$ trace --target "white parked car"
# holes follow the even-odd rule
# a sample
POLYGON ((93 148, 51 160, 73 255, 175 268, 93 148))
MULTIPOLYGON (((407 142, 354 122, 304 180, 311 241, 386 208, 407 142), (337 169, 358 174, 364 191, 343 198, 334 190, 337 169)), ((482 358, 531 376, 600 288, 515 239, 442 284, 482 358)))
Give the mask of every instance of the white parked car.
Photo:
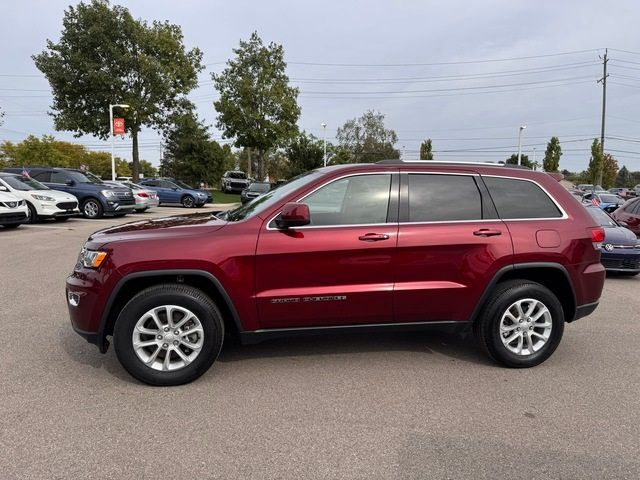
POLYGON ((78 202, 75 196, 69 193, 50 189, 50 188, 35 180, 25 175, 12 173, 0 172, 0 186, 4 187, 13 195, 25 201, 29 212, 29 221, 33 223, 39 220, 49 218, 53 218, 57 221, 65 221, 70 217, 79 215, 78 202))
POLYGON ((139 185, 127 180, 121 181, 105 181, 105 183, 125 187, 130 188, 133 194, 136 203, 135 206, 135 212, 141 213, 145 211, 149 208, 156 207, 159 205, 159 198, 156 191, 150 189, 144 186, 139 185))
POLYGON ((0 225, 6 228, 16 228, 21 224, 27 222, 29 217, 29 211, 24 200, 20 199, 8 192, 6 187, 0 185, 0 225))

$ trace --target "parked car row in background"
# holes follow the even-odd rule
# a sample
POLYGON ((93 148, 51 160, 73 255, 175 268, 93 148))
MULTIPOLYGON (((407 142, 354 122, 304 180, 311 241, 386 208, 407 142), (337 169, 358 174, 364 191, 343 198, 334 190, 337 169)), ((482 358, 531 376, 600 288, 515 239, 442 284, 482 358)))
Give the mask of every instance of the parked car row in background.
POLYGON ((0 174, 0 225, 11 228, 27 222, 33 223, 46 219, 64 221, 71 217, 82 215, 86 218, 93 219, 105 216, 123 216, 134 211, 142 212, 162 204, 180 204, 187 208, 200 207, 213 199, 209 192, 193 188, 175 179, 168 178, 154 179, 146 179, 137 184, 128 180, 118 181, 104 181, 92 173, 76 169, 52 167, 14 167, 4 169, 0 174))

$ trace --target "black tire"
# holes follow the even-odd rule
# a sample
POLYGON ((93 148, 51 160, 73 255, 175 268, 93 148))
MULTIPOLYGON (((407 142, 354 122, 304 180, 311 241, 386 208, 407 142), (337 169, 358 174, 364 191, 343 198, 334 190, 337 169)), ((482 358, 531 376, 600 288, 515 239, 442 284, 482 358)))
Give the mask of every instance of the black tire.
POLYGON ((138 213, 142 213, 146 212, 147 208, 142 208, 144 209, 135 209, 135 212, 138 213))
POLYGON ((88 198, 82 203, 81 212, 85 218, 94 219, 101 218, 103 215, 103 208, 101 204, 97 199, 93 198, 88 198))
POLYGON ((39 220, 37 212, 35 208, 31 203, 27 202, 27 206, 29 210, 29 216, 28 223, 30 224, 34 224, 39 222, 39 220))
POLYGON ((55 221, 58 222, 63 222, 67 221, 70 217, 54 217, 55 221))
POLYGON ((193 208, 196 206, 194 197, 190 195, 186 195, 182 197, 181 202, 182 206, 186 208, 193 208))
POLYGON ((547 288, 540 284, 526 280, 511 280, 499 284, 487 302, 480 316, 474 325, 474 332, 481 347, 489 356, 502 365, 514 368, 526 368, 535 366, 543 362, 552 355, 559 344, 563 334, 565 320, 562 306, 556 296, 547 288), (539 350, 527 355, 520 355, 509 350, 502 342, 500 330, 500 323, 503 315, 510 306, 521 299, 533 299, 543 303, 551 315, 551 331, 549 337, 539 350))
POLYGON ((14 229, 20 226, 22 224, 4 224, 4 228, 7 229, 14 229))
POLYGON ((159 386, 170 386, 188 383, 196 379, 206 372, 218 357, 224 338, 224 324, 220 311, 212 300, 200 290, 190 286, 178 284, 160 284, 141 291, 130 300, 121 311, 115 324, 113 338, 116 354, 123 367, 135 378, 150 385, 159 386), (176 370, 168 371, 155 370, 143 363, 134 350, 132 335, 137 322, 147 311, 163 305, 175 305, 185 308, 194 313, 200 322, 203 330, 203 344, 199 354, 191 363, 176 370))

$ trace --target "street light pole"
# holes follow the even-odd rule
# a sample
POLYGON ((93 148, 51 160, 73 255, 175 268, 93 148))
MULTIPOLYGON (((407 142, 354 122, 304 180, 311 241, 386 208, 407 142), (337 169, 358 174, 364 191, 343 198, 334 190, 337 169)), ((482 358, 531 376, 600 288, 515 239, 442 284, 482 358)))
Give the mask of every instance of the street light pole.
POLYGON ((111 163, 112 177, 112 181, 116 180, 115 160, 114 151, 114 144, 113 121, 113 107, 119 107, 125 109, 129 108, 129 105, 125 104, 109 104, 110 129, 111 151, 111 163))
POLYGON ((323 162, 324 167, 328 166, 327 165, 327 159, 326 140, 326 128, 327 124, 325 123, 321 123, 321 125, 323 129, 324 147, 323 162))
POLYGON ((521 166, 521 152, 522 134, 524 129, 526 129, 526 125, 521 125, 519 128, 518 147, 518 151, 517 164, 521 166))

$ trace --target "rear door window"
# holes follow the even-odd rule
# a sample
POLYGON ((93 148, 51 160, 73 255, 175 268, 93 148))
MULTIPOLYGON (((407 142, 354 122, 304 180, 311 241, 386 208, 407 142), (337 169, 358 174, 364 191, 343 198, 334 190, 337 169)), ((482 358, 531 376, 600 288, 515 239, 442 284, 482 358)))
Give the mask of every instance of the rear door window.
POLYGON ((54 183, 63 184, 67 182, 68 178, 66 174, 62 172, 56 171, 52 172, 51 173, 51 183, 54 183))
POLYGON ((421 174, 408 174, 409 222, 430 222, 476 220, 483 219, 483 211, 482 198, 474 177, 470 175, 421 174))
POLYGON ((498 177, 483 177, 501 219, 535 219, 560 218, 564 215, 547 193, 536 184, 527 180, 498 177))
POLYGON ((41 182, 45 182, 46 183, 51 181, 51 173, 47 171, 43 171, 35 174, 31 174, 31 177, 41 182))

